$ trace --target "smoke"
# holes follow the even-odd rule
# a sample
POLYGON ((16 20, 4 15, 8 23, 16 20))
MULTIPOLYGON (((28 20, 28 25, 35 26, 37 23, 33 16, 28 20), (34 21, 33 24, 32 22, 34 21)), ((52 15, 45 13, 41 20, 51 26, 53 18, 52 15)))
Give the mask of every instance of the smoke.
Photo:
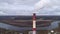
POLYGON ((42 14, 53 15, 60 15, 59 12, 60 14, 60 0, 40 0, 40 1, 36 3, 34 7, 36 12, 37 11, 39 12, 37 13, 42 14), (40 11, 38 11, 38 10, 39 10, 40 11))
POLYGON ((56 6, 60 7, 60 0, 41 0, 35 4, 35 9, 38 10, 42 8, 52 8, 56 6))

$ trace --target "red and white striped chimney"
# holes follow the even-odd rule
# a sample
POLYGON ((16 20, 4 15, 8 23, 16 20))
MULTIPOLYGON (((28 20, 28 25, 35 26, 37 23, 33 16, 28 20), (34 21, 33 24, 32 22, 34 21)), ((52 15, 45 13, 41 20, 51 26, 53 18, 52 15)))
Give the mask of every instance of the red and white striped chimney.
POLYGON ((33 13, 33 34, 36 34, 36 15, 37 14, 33 13))

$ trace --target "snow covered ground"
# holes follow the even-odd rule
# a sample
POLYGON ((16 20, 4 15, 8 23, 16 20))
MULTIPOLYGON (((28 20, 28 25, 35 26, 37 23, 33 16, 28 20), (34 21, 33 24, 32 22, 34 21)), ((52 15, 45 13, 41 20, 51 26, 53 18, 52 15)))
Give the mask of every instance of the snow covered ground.
POLYGON ((0 0, 0 16, 5 15, 32 15, 33 12, 37 13, 37 15, 60 15, 60 0, 52 0, 54 1, 50 0, 0 0), (39 9, 38 10, 38 11, 35 10, 39 9), (41 6, 41 10, 40 8, 41 6))

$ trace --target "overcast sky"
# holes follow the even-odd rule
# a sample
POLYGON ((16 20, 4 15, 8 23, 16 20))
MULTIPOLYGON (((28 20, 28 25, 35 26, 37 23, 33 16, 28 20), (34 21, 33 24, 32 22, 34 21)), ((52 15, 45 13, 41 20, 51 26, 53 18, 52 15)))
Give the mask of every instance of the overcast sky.
POLYGON ((33 12, 37 13, 37 15, 60 15, 60 0, 0 0, 0 15, 32 15, 33 12), (39 9, 40 8, 42 9, 39 9), (35 9, 36 9, 36 10, 35 11, 35 9), (36 11, 37 10, 39 11, 36 11))

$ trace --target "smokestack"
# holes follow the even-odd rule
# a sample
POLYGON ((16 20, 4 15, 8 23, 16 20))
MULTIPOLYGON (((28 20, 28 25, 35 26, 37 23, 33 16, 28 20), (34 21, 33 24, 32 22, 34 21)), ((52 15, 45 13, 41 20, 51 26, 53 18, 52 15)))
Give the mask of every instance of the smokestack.
POLYGON ((33 34, 36 34, 36 15, 37 14, 33 13, 33 27, 32 31, 33 29, 33 34))

